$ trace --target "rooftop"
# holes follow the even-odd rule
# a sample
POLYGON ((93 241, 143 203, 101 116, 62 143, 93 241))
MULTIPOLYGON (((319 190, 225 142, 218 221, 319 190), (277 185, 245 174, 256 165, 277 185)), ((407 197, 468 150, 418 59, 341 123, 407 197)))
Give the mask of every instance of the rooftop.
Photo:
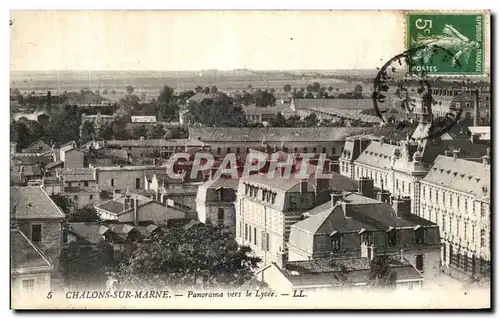
POLYGON ((372 99, 294 99, 293 102, 296 109, 318 108, 339 109, 364 109, 373 108, 373 103, 372 99))
POLYGON ((11 187, 10 202, 10 209, 13 210, 15 205, 15 215, 16 219, 62 219, 65 217, 64 213, 60 210, 45 191, 40 186, 29 186, 25 187, 11 187))
POLYGON ((479 197, 485 197, 490 198, 491 190, 491 164, 486 165, 477 162, 465 160, 460 158, 456 159, 448 156, 439 155, 435 160, 430 170, 423 180, 423 181, 479 197))
POLYGON ((43 267, 48 271, 52 270, 53 266, 47 257, 17 228, 11 228, 10 233, 10 254, 11 272, 15 272, 17 270, 29 268, 36 268, 37 270, 43 267))
POLYGON ((217 127, 189 127, 189 135, 191 139, 195 139, 199 137, 204 141, 208 142, 215 141, 219 142, 228 141, 233 142, 238 141, 263 142, 261 141, 278 142, 282 142, 293 141, 297 142, 324 141, 343 141, 349 136, 363 133, 364 129, 360 128, 334 127, 296 128, 283 128, 277 127, 255 128, 218 127, 217 127))

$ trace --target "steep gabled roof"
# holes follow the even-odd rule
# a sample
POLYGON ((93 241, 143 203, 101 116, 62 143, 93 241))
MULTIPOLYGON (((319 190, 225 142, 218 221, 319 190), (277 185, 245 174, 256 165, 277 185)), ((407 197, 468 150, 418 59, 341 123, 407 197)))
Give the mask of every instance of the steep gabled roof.
POLYGON ((45 255, 27 237, 17 228, 12 228, 10 231, 10 243, 11 247, 10 254, 11 272, 15 272, 22 269, 25 270, 32 268, 39 270, 43 269, 50 272, 53 268, 53 265, 45 255))
POLYGON ((29 186, 25 187, 11 187, 10 201, 11 209, 12 211, 15 205, 15 213, 16 219, 63 219, 65 216, 58 206, 54 203, 47 193, 40 186, 29 186))

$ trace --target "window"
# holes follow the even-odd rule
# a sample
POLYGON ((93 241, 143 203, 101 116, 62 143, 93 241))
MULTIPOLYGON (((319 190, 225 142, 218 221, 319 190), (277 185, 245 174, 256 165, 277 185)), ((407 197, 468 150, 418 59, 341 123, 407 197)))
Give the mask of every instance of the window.
POLYGON ((231 153, 231 148, 227 148, 226 154, 227 152, 227 154, 231 153))
POLYGON ((390 230, 387 235, 388 241, 388 246, 396 246, 397 244, 397 231, 394 229, 390 230))
POLYGON ((306 147, 303 148, 303 153, 307 153, 308 152, 308 148, 306 147))
POLYGON ((240 148, 236 148, 236 153, 239 154, 240 154, 240 148))
POLYGON ((335 147, 332 147, 332 154, 336 154, 336 150, 335 147))
POLYGON ((296 147, 294 147, 293 151, 294 153, 298 153, 298 148, 296 147))
POLYGON ((89 195, 89 200, 93 200, 93 195, 89 195))
POLYGON ((460 209, 460 198, 457 194, 457 208, 460 209))
POLYGON ((465 223, 464 221, 464 239, 467 243, 468 236, 467 227, 468 226, 466 221, 465 223))
POLYGON ((221 149, 219 146, 217 149, 217 154, 220 155, 221 153, 221 149))
POLYGON ((257 236, 256 233, 257 235, 256 229, 254 226, 254 245, 257 245, 257 236))
POLYGON ((442 201, 444 205, 445 202, 445 193, 443 190, 442 195, 442 201))
POLYGON ((217 216, 218 220, 218 225, 221 226, 224 224, 224 209, 222 208, 218 208, 217 216))
POLYGON ((485 217, 486 207, 486 205, 481 203, 481 206, 480 211, 481 217, 485 217))
POLYGON ((135 184, 137 185, 135 185, 136 189, 139 189, 141 186, 140 178, 136 178, 135 184))
POLYGON ((28 292, 32 292, 34 290, 35 280, 33 279, 29 279, 27 280, 23 280, 22 283, 22 287, 23 291, 28 292))
POLYGON ((42 236, 42 228, 41 224, 33 224, 35 225, 31 225, 31 239, 34 243, 38 243, 41 242, 42 236))
POLYGON ((326 147, 323 147, 322 149, 322 153, 326 153, 326 147))
POLYGON ((317 153, 317 149, 315 146, 312 151, 313 153, 317 153))
POLYGON ((424 266, 424 256, 422 255, 417 255, 416 258, 416 268, 421 272, 423 272, 424 266))
POLYGON ((111 187, 114 187, 114 179, 111 179, 110 181, 111 187))
POLYGON ((341 248, 341 235, 337 233, 332 236, 331 235, 331 240, 332 250, 337 251, 339 251, 341 248))
POLYGON ((399 189, 399 180, 396 180, 396 189, 399 189))
POLYGON ((425 244, 425 230, 422 226, 415 231, 415 243, 418 244, 425 244))
POLYGON ((251 244, 252 240, 252 230, 250 225, 249 228, 249 238, 248 240, 251 244))
POLYGON ((245 222, 245 231, 244 236, 246 242, 248 239, 248 226, 245 222))
POLYGON ((480 233, 480 243, 481 247, 485 247, 486 245, 486 232, 483 228, 480 233))
POLYGON ((414 288, 413 283, 413 282, 408 282, 408 290, 413 290, 413 286, 414 288))
POLYGON ((88 181, 84 181, 84 187, 88 187, 89 185, 88 181))
POLYGON ((452 206, 452 196, 450 192, 449 199, 449 206, 452 206))
POLYGON ((446 231, 446 219, 444 215, 442 215, 442 226, 441 226, 443 231, 446 231))
POLYGON ((464 202, 464 208, 466 212, 468 208, 468 199, 465 199, 464 202))

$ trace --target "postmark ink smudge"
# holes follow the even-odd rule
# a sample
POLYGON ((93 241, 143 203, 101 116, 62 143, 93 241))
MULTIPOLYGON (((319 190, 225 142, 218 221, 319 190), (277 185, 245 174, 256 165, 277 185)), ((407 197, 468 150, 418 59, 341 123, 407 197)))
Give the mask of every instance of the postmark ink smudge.
MULTIPOLYGON (((399 107, 405 115, 396 125, 396 129, 401 130, 409 127, 416 114, 415 110, 417 103, 421 104, 420 109, 423 114, 432 114, 432 106, 437 103, 432 96, 432 84, 434 80, 428 77, 427 72, 425 68, 411 68, 415 63, 419 63, 418 59, 422 57, 422 49, 426 52, 426 62, 433 61, 431 60, 438 56, 444 61, 453 60, 453 54, 445 48, 433 45, 434 46, 422 46, 410 49, 392 58, 383 65, 379 70, 374 80, 374 88, 372 96, 373 106, 377 115, 383 123, 396 123, 396 118, 388 113, 392 109, 397 109, 395 98, 399 99, 399 107), (396 80, 397 70, 405 66, 408 68, 403 80, 396 80), (387 97, 391 85, 396 87, 393 98, 387 97), (392 100, 391 107, 382 108, 382 104, 390 102, 392 100), (410 91, 409 86, 417 82, 417 89, 412 88, 410 91)), ((460 119, 463 111, 450 106, 450 111, 444 116, 437 117, 432 119, 432 128, 427 136, 418 139, 432 139, 440 136, 448 132, 457 124, 460 119)), ((460 63, 456 60, 454 68, 461 68, 460 63)))

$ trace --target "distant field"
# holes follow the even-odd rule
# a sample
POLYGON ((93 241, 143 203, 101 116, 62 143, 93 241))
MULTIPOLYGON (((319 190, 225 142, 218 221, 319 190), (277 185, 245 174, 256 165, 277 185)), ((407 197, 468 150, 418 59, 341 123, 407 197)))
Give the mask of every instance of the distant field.
POLYGON ((49 72, 15 72, 11 74, 11 88, 18 88, 21 92, 42 91, 50 90, 55 92, 78 91, 82 89, 101 90, 106 89, 110 90, 114 89, 120 96, 125 91, 125 87, 129 85, 135 87, 138 93, 145 92, 152 97, 156 96, 164 85, 168 85, 179 91, 193 89, 198 86, 215 86, 224 91, 248 90, 250 86, 255 89, 273 88, 280 92, 285 84, 289 84, 294 88, 302 88, 313 82, 317 82, 326 87, 331 86, 340 90, 352 90, 357 81, 354 80, 359 78, 368 79, 375 76, 375 72, 366 70, 363 74, 359 74, 362 70, 357 73, 353 71, 345 71, 345 73, 339 73, 335 71, 309 71, 305 72, 293 71, 267 71, 263 72, 243 71, 217 71, 149 72, 72 72, 68 71, 60 72, 53 71, 49 72), (337 75, 352 76, 353 81, 349 81, 324 77, 337 75))

